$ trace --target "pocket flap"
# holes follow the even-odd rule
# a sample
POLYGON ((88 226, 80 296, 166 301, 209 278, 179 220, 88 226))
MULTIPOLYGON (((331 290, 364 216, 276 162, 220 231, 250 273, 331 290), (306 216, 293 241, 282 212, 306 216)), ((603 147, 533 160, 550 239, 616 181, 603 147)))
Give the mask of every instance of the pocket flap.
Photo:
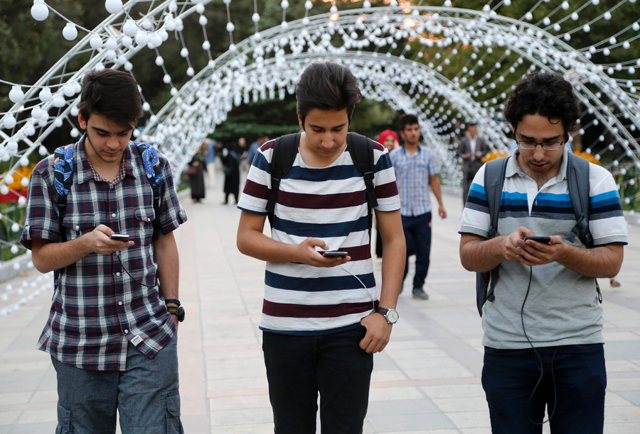
POLYGON ((151 223, 154 221, 155 217, 155 213, 153 209, 149 208, 150 209, 144 208, 139 208, 134 211, 134 214, 137 220, 141 222, 151 223))
POLYGON ((173 395, 167 395, 166 398, 167 411, 173 416, 176 417, 180 417, 180 397, 177 393, 173 395))

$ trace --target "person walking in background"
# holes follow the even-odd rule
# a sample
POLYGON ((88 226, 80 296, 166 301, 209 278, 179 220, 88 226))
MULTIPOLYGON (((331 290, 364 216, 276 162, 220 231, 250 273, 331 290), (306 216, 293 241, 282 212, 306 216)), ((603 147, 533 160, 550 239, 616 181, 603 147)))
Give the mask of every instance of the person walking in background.
POLYGON ((252 143, 249 148, 244 162, 244 170, 247 171, 250 166, 251 166, 257 152, 260 147, 269 140, 268 136, 265 134, 260 134, 255 142, 252 143))
POLYGON ((176 193, 168 160, 152 146, 131 142, 132 132, 142 114, 142 102, 137 83, 130 74, 112 69, 97 72, 90 72, 83 78, 78 123, 85 132, 78 143, 61 148, 38 164, 31 175, 25 224, 20 243, 32 251, 33 264, 42 274, 56 270, 51 311, 36 348, 50 354, 57 377, 57 433, 115 433, 118 413, 122 433, 181 433, 177 343, 178 323, 184 319, 184 311, 179 302, 179 257, 173 231, 187 220, 176 193), (144 163, 157 162, 153 168, 144 163))
POLYGON ((240 164, 242 156, 245 151, 245 143, 244 138, 241 138, 237 145, 231 146, 231 149, 223 148, 222 153, 221 160, 223 164, 225 177, 224 180, 224 190, 225 198, 223 204, 228 204, 229 195, 233 195, 236 205, 238 202, 240 179, 240 164))
POLYGON ((627 244, 627 227, 615 181, 607 170, 570 153, 565 144, 581 116, 571 83, 558 74, 536 73, 527 76, 517 84, 507 103, 504 114, 512 129, 519 148, 506 162, 506 166, 483 166, 474 179, 462 218, 460 248, 461 263, 467 270, 486 273, 499 267, 493 295, 482 306, 483 344, 485 348, 482 382, 489 408, 492 430, 494 434, 541 433, 544 420, 548 415, 551 433, 602 434, 604 425, 606 376, 601 295, 595 278, 613 278, 619 270, 623 259, 623 245, 627 244), (495 195, 484 186, 485 170, 501 170, 505 167, 499 207, 497 233, 493 238, 489 197, 495 195), (571 195, 582 193, 571 189, 572 178, 579 184, 585 178, 589 236, 575 218, 571 195), (548 237, 537 240, 526 239, 533 236, 548 237))
POLYGON ((212 139, 205 139, 204 161, 205 165, 205 169, 207 173, 207 184, 210 188, 215 186, 215 158, 216 154, 215 149, 215 141, 212 139))
POLYGON ((207 150, 208 143, 204 142, 192 159, 188 165, 187 173, 189 177, 190 182, 191 198, 194 203, 200 203, 205 197, 206 192, 205 181, 205 177, 204 173, 206 169, 205 162, 205 154, 207 150))
POLYGON ((387 149, 389 153, 396 149, 400 147, 399 139, 397 135, 394 131, 390 130, 384 130, 380 135, 378 141, 381 144, 387 149))
POLYGON ((438 202, 438 214, 443 219, 447 217, 442 197, 439 178, 439 166, 429 149, 419 143, 421 133, 417 116, 410 114, 405 114, 400 118, 401 135, 404 140, 404 146, 394 150, 390 156, 395 172, 400 193, 402 221, 407 247, 403 281, 408 272, 408 259, 410 255, 416 254, 416 264, 412 293, 414 298, 428 300, 428 295, 423 288, 428 272, 430 261, 432 218, 429 191, 430 186, 438 202))
MULTIPOLYGON (((384 130, 379 136, 378 142, 386 148, 389 153, 400 146, 397 134, 391 130, 384 130)), ((383 258, 383 245, 380 231, 376 219, 376 235, 375 252, 377 258, 383 258)))
MULTIPOLYGON (((352 159, 348 141, 348 128, 355 105, 361 97, 355 76, 345 67, 332 62, 315 62, 306 68, 296 85, 297 111, 301 133, 264 144, 255 157, 238 207, 241 211, 237 242, 239 250, 247 255, 266 262, 265 297, 260 327, 263 331, 263 349, 276 434, 315 434, 319 393, 322 433, 361 434, 367 409, 374 353, 385 349, 398 314, 395 310, 401 282, 401 271, 405 250, 399 210, 400 204, 393 170, 386 150, 376 142, 371 144, 373 175, 371 188, 375 188, 377 205, 370 210, 366 192, 366 181, 352 159), (371 211, 376 213, 382 231, 385 248, 380 299, 378 304, 367 223, 371 211), (274 154, 280 157, 287 154, 294 157, 292 169, 282 177, 271 218, 273 223, 271 237, 263 233, 272 185, 271 170, 274 154), (346 256, 326 257, 319 250, 345 251, 346 256)), ((370 146, 366 140, 357 145, 370 146)))
POLYGON ((484 163, 481 159, 490 151, 485 139, 477 134, 477 126, 474 122, 468 124, 466 136, 462 137, 459 144, 457 153, 463 160, 463 207, 466 203, 469 189, 477 172, 484 163))

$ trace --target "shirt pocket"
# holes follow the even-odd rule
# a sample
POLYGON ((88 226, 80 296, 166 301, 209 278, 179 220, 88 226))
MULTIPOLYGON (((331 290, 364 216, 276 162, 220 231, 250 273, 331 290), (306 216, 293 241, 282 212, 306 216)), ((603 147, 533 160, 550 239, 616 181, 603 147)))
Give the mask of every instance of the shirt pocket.
POLYGON ((155 217, 155 212, 153 208, 137 208, 134 212, 136 226, 134 229, 133 240, 138 246, 143 246, 151 244, 153 240, 153 224, 155 217))
POLYGON ((81 236, 93 231, 100 223, 95 220, 94 216, 80 215, 66 215, 62 223, 63 230, 65 231, 67 242, 78 238, 81 236))

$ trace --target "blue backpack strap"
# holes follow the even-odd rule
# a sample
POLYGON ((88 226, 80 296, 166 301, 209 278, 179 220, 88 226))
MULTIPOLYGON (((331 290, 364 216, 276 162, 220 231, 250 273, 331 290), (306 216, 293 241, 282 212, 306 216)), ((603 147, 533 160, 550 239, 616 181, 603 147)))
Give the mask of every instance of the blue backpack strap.
MULTIPOLYGON (((66 214, 67 204, 67 198, 74 180, 74 145, 72 144, 66 146, 57 148, 54 152, 54 175, 55 197, 58 208, 58 216, 59 226, 61 227, 66 214)), ((54 271, 54 279, 58 279, 63 270, 59 269, 54 271)), ((61 231, 61 242, 66 242, 66 233, 63 228, 61 231)))
POLYGON ((161 200, 160 186, 163 180, 163 176, 157 150, 151 144, 134 142, 142 159, 146 177, 152 188, 153 192, 153 205, 155 214, 155 218, 153 224, 154 230, 153 239, 155 240, 159 238, 160 234, 159 220, 161 200))
POLYGON ((589 193, 590 188, 589 179, 589 162, 585 159, 569 152, 567 167, 567 178, 569 193, 576 220, 576 224, 567 238, 568 241, 573 242, 576 235, 587 248, 593 248, 593 238, 590 232, 589 225, 590 198, 589 193))

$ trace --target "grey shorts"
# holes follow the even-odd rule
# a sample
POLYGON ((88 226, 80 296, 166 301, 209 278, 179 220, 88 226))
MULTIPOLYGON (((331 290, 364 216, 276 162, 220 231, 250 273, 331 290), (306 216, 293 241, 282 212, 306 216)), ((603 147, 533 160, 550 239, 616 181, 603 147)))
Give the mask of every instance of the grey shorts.
POLYGON ((123 434, 183 434, 183 429, 180 419, 180 406, 177 349, 177 339, 175 335, 170 343, 156 355, 155 359, 150 359, 129 343, 127 357, 126 371, 96 371, 80 369, 63 364, 52 356, 52 362, 57 373, 58 393, 58 425, 55 434, 112 434, 116 432, 116 411, 119 415, 120 426, 123 434))

